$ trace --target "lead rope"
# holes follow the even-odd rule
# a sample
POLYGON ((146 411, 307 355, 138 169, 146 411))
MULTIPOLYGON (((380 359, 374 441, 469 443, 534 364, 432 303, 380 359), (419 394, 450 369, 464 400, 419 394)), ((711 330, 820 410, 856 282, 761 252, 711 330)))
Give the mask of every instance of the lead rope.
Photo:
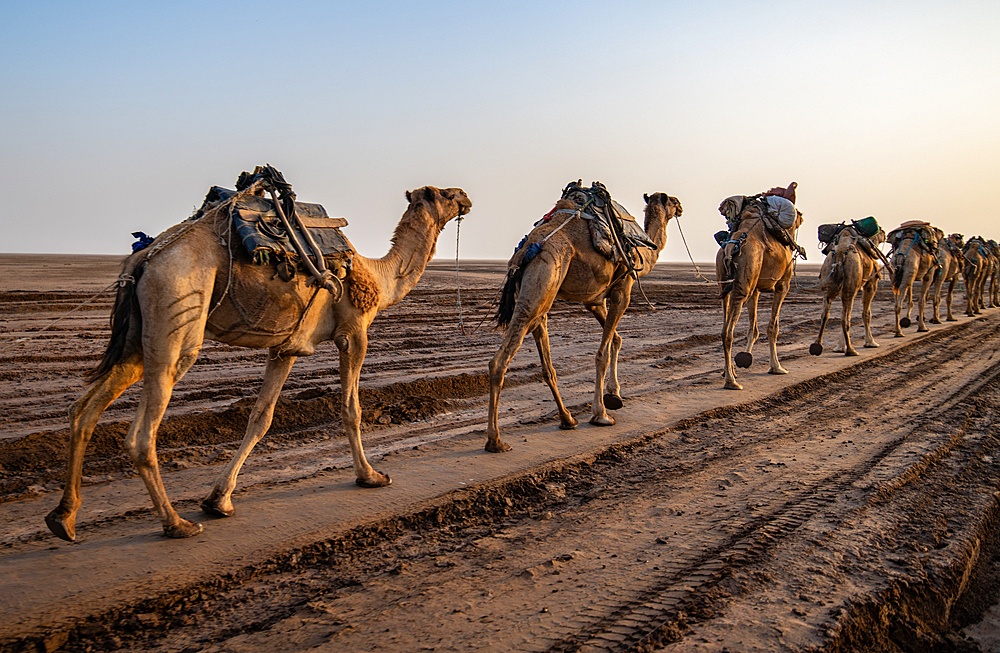
POLYGON ((701 272, 697 264, 694 260, 687 243, 682 229, 680 223, 679 217, 675 217, 674 220, 676 223, 686 250, 693 265, 696 271, 696 276, 709 283, 714 283, 705 277, 701 272))
POLYGON ((460 228, 464 216, 459 215, 457 219, 456 236, 456 255, 455 259, 456 273, 456 284, 457 298, 456 303, 458 310, 459 328, 463 335, 468 335, 465 331, 463 317, 461 298, 459 266, 459 256, 460 228))
MULTIPOLYGON (((488 311, 486 315, 471 331, 466 331, 464 324, 461 297, 459 267, 459 256, 460 228, 463 216, 457 217, 456 244, 456 256, 455 260, 457 299, 456 304, 458 308, 459 320, 459 328, 463 336, 469 336, 474 335, 490 316, 488 311)), ((491 302, 491 306, 495 306, 502 291, 502 287, 496 294, 491 302)))

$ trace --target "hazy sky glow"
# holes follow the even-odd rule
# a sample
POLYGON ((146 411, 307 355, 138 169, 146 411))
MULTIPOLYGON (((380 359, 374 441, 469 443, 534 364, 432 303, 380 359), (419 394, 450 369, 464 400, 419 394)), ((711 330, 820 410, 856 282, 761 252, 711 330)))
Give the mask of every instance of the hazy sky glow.
MULTIPOLYGON (((680 198, 685 210, 679 221, 697 261, 714 259, 713 233, 725 225, 716 208, 727 195, 752 193, 796 180, 805 223, 799 238, 817 263, 816 226, 874 215, 887 230, 908 219, 925 219, 947 231, 1000 239, 997 182, 1000 178, 1000 3, 989 1, 821 2, 400 2, 116 2, 5 2, 0 34, 2 222, 1 252, 128 253, 134 230, 155 234, 190 215, 213 184, 232 187, 239 172, 267 162, 281 170, 303 201, 317 202, 351 222, 344 232, 365 256, 382 256, 405 205, 404 191, 424 185, 464 187, 474 208, 462 227, 461 257, 504 259, 570 180, 600 181, 637 217, 643 212, 642 194, 663 191, 680 198)), ((676 224, 661 260, 688 260, 676 224)), ((450 224, 439 242, 438 257, 453 258, 455 227, 450 224)))

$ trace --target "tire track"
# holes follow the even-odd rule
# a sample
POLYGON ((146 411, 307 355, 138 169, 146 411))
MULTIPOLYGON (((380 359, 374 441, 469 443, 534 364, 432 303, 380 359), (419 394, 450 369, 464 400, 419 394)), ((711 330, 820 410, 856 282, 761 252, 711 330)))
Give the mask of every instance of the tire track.
MULTIPOLYGON (((297 551, 262 566, 237 572, 226 583, 197 588, 198 606, 186 596, 163 597, 157 608, 165 623, 135 639, 121 638, 120 624, 141 613, 106 615, 104 622, 127 649, 175 650, 196 642, 207 650, 242 651, 323 632, 329 646, 352 648, 404 623, 415 630, 408 636, 445 650, 463 650, 484 634, 484 622, 499 632, 483 646, 522 651, 608 651, 651 650, 685 638, 727 606, 737 578, 774 563, 782 549, 801 541, 836 537, 815 531, 816 522, 828 533, 850 530, 865 513, 913 487, 943 461, 997 451, 961 451, 961 434, 933 431, 932 425, 966 422, 967 405, 1000 378, 1000 361, 967 371, 955 384, 954 374, 993 348, 998 327, 978 321, 922 339, 882 357, 789 388, 764 400, 713 411, 678 424, 670 431, 609 448, 592 459, 565 464, 468 493, 445 497, 437 506, 309 550, 297 551), (504 621, 486 621, 451 595, 468 596, 471 587, 511 587, 502 596, 504 621), (568 552, 574 541, 610 536, 617 553, 596 559, 568 552), (854 442, 870 422, 893 415, 893 428, 870 442, 854 442), (842 410, 844 400, 862 393, 877 419, 842 410), (760 478, 722 488, 718 481, 756 468, 760 478), (240 595, 239 613, 226 609, 226 630, 218 629, 218 610, 240 595), (810 463, 795 461, 794 452, 804 447, 823 453, 810 463), (432 604, 439 612, 431 628, 422 616, 432 604), (828 409, 832 415, 817 426, 813 411, 828 409), (584 587, 559 587, 559 583, 585 578, 584 587), (648 519, 634 521, 630 537, 621 535, 636 514, 648 519), (278 585, 287 589, 279 597, 262 590, 278 585), (547 603, 555 588, 565 605, 547 603), (376 608, 366 603, 372 593, 383 598, 376 608), (649 508, 665 501, 672 507, 657 513, 649 508), (361 616, 348 619, 352 605, 361 616), (816 388, 825 390, 817 403, 816 388)), ((841 607, 834 602, 821 609, 828 618, 841 607)))

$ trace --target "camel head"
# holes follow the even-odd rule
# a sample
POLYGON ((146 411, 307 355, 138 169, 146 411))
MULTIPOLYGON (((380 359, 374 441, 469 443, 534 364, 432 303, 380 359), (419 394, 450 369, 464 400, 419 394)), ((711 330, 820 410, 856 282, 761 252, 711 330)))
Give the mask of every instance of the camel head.
POLYGON ((680 201, 676 198, 659 192, 652 195, 644 194, 644 199, 647 204, 647 211, 650 205, 657 204, 662 205, 665 211, 672 217, 676 217, 682 215, 683 210, 680 201))
POLYGON ((472 204, 466 193, 461 188, 452 188, 440 189, 430 186, 426 186, 412 191, 406 191, 406 197, 411 209, 423 208, 434 218, 439 229, 443 229, 447 222, 457 217, 464 216, 470 211, 472 204))
POLYGON ((947 239, 954 244, 959 248, 964 247, 964 238, 962 234, 957 233, 953 233, 949 235, 948 234, 947 239))
POLYGON ((652 195, 644 194, 644 199, 646 203, 644 229, 648 231, 651 221, 655 214, 654 209, 662 208, 666 215, 667 222, 674 217, 680 216, 683 210, 680 201, 676 198, 660 192, 657 192, 652 195))

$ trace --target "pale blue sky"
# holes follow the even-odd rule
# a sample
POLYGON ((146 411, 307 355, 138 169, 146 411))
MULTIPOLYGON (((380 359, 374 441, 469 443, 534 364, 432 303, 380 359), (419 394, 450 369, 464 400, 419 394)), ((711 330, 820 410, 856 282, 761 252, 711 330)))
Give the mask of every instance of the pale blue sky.
MULTIPOLYGON (((0 28, 2 252, 128 253, 134 230, 155 234, 190 215, 212 184, 232 187, 239 172, 267 162, 282 170, 302 201, 317 202, 350 221, 345 233, 365 256, 382 256, 405 205, 404 191, 424 185, 463 187, 475 204, 462 229, 461 257, 505 259, 536 219, 548 211, 568 180, 601 181, 634 215, 642 216, 642 193, 667 192, 684 203, 680 224, 698 262, 714 259, 713 233, 725 225, 716 208, 727 195, 749 194, 796 180, 805 223, 799 238, 817 263, 816 226, 874 215, 887 230, 908 219, 926 219, 947 231, 1000 239, 997 199, 1000 159, 1000 2, 988 1, 824 2, 364 2, 3 2, 0 28)), ((688 260, 676 226, 671 225, 663 260, 688 260)), ((454 222, 439 240, 438 257, 455 257, 454 222)))

